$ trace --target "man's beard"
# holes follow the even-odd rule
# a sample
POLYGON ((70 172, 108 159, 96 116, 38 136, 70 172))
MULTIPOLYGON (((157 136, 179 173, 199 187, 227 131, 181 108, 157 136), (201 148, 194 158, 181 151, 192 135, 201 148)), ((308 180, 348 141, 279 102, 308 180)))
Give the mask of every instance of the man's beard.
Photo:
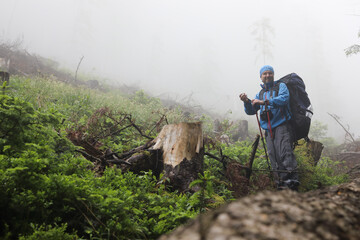
POLYGON ((273 77, 269 77, 264 79, 264 83, 268 83, 272 82, 274 78, 273 77))

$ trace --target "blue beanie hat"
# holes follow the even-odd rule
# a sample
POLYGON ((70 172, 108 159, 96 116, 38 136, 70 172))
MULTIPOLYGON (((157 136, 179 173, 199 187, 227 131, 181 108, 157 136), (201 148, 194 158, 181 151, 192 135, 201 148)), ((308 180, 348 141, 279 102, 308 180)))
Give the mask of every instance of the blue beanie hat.
POLYGON ((260 78, 262 74, 264 71, 272 71, 274 74, 274 70, 273 67, 269 65, 267 65, 263 66, 260 70, 260 78))

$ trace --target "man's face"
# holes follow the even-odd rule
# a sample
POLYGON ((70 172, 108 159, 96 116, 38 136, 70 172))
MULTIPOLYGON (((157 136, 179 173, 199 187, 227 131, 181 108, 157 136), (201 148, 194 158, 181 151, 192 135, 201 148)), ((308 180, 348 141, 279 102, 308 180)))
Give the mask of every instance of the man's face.
POLYGON ((261 76, 261 79, 264 84, 267 83, 273 82, 274 80, 274 74, 273 72, 268 70, 269 71, 264 71, 261 76))

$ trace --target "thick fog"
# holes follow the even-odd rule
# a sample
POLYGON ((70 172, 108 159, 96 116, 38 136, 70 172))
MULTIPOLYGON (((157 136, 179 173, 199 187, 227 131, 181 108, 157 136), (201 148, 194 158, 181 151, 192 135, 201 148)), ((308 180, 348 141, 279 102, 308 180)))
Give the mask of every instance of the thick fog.
POLYGON ((313 119, 327 123, 329 127, 328 135, 342 138, 345 132, 327 113, 334 113, 341 117, 342 123, 350 125, 350 130, 356 137, 360 137, 359 108, 359 74, 360 54, 346 57, 344 49, 354 44, 359 44, 358 32, 360 28, 360 0, 254 0, 250 1, 230 0, 126 0, 0 0, 1 11, 0 18, 0 33, 3 39, 23 38, 23 45, 29 51, 58 61, 69 70, 75 71, 80 58, 84 56, 80 70, 122 84, 136 85, 157 96, 167 97, 178 100, 191 96, 193 106, 199 104, 226 117, 248 119, 255 122, 255 117, 247 117, 238 96, 240 92, 246 92, 252 98, 260 89, 259 68, 265 64, 273 65, 276 79, 293 71, 300 75, 305 81, 315 112, 313 119), (262 28, 267 33, 266 38, 261 41, 262 28))

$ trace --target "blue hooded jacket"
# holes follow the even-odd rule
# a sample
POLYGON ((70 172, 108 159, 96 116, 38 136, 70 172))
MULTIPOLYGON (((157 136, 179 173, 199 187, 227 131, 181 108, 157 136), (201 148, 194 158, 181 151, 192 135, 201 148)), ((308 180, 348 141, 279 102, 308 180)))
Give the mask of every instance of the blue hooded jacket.
MULTIPOLYGON (((262 100, 269 100, 269 104, 267 105, 267 109, 271 111, 273 116, 270 121, 271 127, 272 129, 278 126, 291 119, 290 106, 289 101, 290 103, 290 96, 289 91, 285 83, 279 83, 279 89, 277 97, 276 95, 276 91, 271 91, 271 89, 275 83, 273 82, 266 86, 265 85, 261 85, 264 90, 265 90, 263 96, 262 100), (269 95, 272 93, 272 96, 269 95)), ((244 103, 245 111, 248 115, 254 115, 260 108, 260 116, 265 109, 265 105, 258 105, 253 106, 250 101, 244 103)), ((267 118, 264 122, 260 117, 260 126, 264 129, 269 131, 267 118)), ((259 97, 260 91, 255 97, 255 99, 260 99, 259 97)))

